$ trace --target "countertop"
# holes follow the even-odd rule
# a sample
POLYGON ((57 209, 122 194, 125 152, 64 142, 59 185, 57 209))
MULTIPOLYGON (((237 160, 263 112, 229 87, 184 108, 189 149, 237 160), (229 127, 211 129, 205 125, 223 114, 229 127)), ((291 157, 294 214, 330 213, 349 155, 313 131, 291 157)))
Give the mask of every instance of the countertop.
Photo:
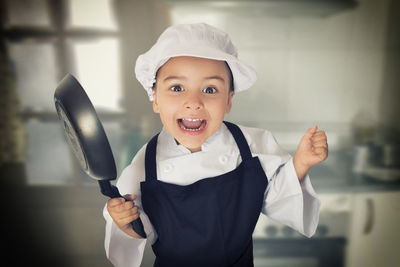
POLYGON ((400 191, 400 178, 396 181, 380 181, 375 178, 364 175, 350 175, 345 177, 329 176, 313 176, 311 172, 310 176, 312 185, 317 193, 334 193, 338 192, 343 193, 357 193, 379 191, 400 191))
POLYGON ((311 168, 309 173, 313 187, 317 193, 358 193, 380 191, 393 191, 400 190, 400 181, 399 170, 379 167, 370 167, 370 169, 380 170, 385 172, 396 173, 393 177, 393 179, 383 179, 386 177, 379 177, 379 172, 374 176, 363 173, 354 173, 352 169, 353 163, 351 152, 345 151, 334 151, 329 154, 328 159, 324 162, 311 168))

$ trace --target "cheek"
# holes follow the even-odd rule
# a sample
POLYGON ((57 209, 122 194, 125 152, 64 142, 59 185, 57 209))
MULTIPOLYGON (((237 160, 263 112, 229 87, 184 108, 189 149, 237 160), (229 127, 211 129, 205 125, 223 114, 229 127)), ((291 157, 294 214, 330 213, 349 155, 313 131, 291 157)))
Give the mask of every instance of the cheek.
POLYGON ((224 113, 226 114, 229 114, 231 109, 231 102, 229 102, 226 104, 225 105, 224 113))
POLYGON ((226 101, 227 105, 226 103, 225 115, 226 114, 230 113, 232 107, 233 93, 231 92, 230 91, 227 99, 226 101))
POLYGON ((222 99, 221 100, 219 104, 220 106, 219 108, 221 113, 226 114, 230 112, 231 108, 231 99, 229 97, 225 97, 222 99))
POLYGON ((160 102, 159 100, 158 105, 158 109, 160 114, 163 118, 164 119, 173 119, 176 113, 177 113, 177 109, 178 107, 174 101, 170 99, 169 100, 165 99, 162 99, 164 100, 160 102))
POLYGON ((219 117, 220 119, 222 118, 223 120, 224 115, 228 113, 229 108, 227 104, 225 98, 224 100, 220 100, 212 105, 213 106, 209 106, 209 112, 214 115, 219 117))

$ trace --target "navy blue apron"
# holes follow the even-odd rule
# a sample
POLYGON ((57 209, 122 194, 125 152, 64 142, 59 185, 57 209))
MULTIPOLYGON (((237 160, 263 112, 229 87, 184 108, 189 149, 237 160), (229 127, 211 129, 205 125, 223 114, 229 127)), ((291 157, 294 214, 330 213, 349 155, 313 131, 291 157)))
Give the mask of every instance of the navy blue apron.
POLYGON ((252 234, 261 211, 268 180, 257 157, 253 157, 243 134, 238 126, 228 122, 224 122, 233 136, 240 150, 242 161, 240 165, 232 171, 215 177, 206 178, 185 186, 177 185, 157 180, 156 163, 156 151, 158 135, 154 136, 147 145, 145 157, 145 166, 146 176, 145 181, 141 183, 142 203, 144 211, 148 216, 158 235, 158 239, 152 247, 156 257, 154 266, 183 266, 220 267, 227 266, 244 267, 253 266, 252 234))

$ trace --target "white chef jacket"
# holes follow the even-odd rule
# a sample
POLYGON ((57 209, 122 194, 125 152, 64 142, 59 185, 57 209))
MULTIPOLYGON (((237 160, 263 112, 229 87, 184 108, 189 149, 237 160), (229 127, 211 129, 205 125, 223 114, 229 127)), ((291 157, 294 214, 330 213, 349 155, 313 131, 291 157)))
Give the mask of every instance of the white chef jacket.
MULTIPOLYGON (((243 133, 248 143, 253 156, 258 156, 268 179, 268 185, 265 192, 262 213, 273 219, 291 227, 307 237, 312 236, 315 232, 318 223, 320 203, 312 186, 308 174, 300 183, 294 168, 292 157, 279 146, 270 132, 266 130, 239 126, 243 133)), ((193 153, 183 146, 176 143, 175 139, 164 129, 159 134, 156 154, 157 160, 157 174, 159 180, 178 185, 188 185, 204 178, 212 177, 234 170, 241 162, 240 152, 233 137, 225 124, 222 124, 218 131, 202 144, 201 151, 193 153)), ((147 216, 142 209, 140 183, 145 180, 145 145, 138 152, 129 166, 124 169, 117 182, 117 186, 121 194, 133 194, 137 195, 135 203, 139 208, 141 218, 148 239, 137 239, 128 235, 117 227, 105 207, 103 213, 106 220, 105 248, 108 259, 117 267, 138 267, 141 263, 146 242, 150 241, 153 245, 157 238, 157 234, 147 216)))

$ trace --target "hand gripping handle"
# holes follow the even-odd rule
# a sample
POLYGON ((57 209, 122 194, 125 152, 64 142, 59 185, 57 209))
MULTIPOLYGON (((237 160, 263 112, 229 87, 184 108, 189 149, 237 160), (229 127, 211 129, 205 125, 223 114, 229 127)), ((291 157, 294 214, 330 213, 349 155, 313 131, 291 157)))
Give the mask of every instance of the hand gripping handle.
MULTIPOLYGON (((109 180, 98 180, 102 194, 111 198, 114 198, 123 197, 119 192, 118 188, 112 185, 111 184, 109 180)), ((147 237, 141 220, 140 217, 139 218, 135 220, 130 223, 134 231, 139 235, 144 238, 146 238, 147 237)))

